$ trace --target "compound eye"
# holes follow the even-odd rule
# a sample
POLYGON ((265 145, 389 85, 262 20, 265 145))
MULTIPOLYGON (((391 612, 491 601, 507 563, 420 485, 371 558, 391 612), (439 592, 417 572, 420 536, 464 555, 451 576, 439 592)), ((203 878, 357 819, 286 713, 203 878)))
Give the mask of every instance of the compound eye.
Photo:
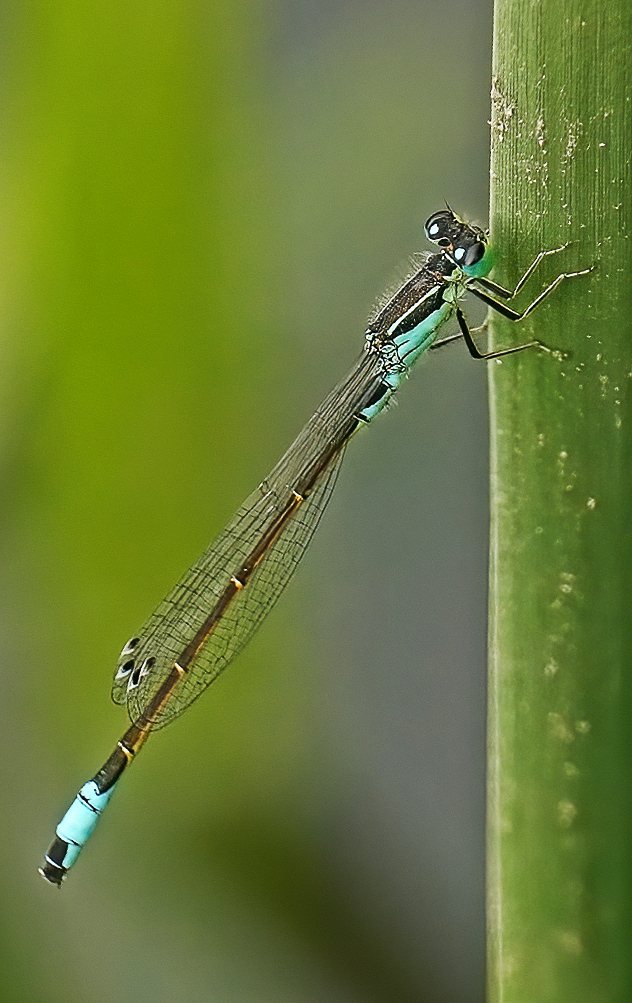
POLYGON ((467 256, 467 252, 465 248, 461 246, 458 246, 454 248, 452 255, 455 261, 459 264, 463 264, 467 256))
POLYGON ((441 238, 446 238, 449 224, 453 223, 454 219, 453 214, 447 210, 440 210, 429 217, 426 222, 424 227, 426 235, 432 242, 440 242, 441 238))
POLYGON ((485 253, 486 247, 484 243, 479 241, 470 246, 465 253, 464 258, 464 265, 467 267, 474 265, 482 259, 485 253))

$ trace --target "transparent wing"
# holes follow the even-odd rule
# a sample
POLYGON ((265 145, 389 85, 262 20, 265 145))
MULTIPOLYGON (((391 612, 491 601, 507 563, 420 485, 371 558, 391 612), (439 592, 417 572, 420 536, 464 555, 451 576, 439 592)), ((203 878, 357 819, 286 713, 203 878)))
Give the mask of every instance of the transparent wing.
POLYGON ((121 653, 111 693, 116 703, 126 702, 131 721, 142 721, 144 712, 176 662, 225 591, 231 579, 273 525, 307 470, 317 465, 320 457, 335 450, 313 487, 252 574, 245 589, 237 593, 194 658, 169 700, 151 723, 152 729, 163 727, 181 713, 212 682, 250 638, 283 591, 309 543, 332 492, 342 460, 346 439, 355 423, 352 416, 377 387, 381 372, 378 360, 365 353, 348 376, 330 394, 261 486, 249 497, 215 541, 160 604, 136 638, 131 639, 121 653))

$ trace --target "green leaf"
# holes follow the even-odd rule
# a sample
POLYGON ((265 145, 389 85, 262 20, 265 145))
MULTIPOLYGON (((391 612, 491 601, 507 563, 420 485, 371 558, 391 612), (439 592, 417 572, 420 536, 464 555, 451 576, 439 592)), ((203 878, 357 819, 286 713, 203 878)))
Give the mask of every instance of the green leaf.
POLYGON ((628 0, 613 0, 607 6, 594 0, 496 0, 492 106, 492 235, 500 256, 495 279, 513 285, 538 250, 573 241, 567 249, 545 261, 524 292, 524 305, 559 271, 596 264, 593 274, 566 282, 520 327, 494 319, 491 333, 496 346, 536 338, 568 354, 565 359, 531 350, 490 367, 492 427, 491 673, 489 703, 489 999, 506 1003, 626 1001, 632 999, 632 616, 632 538, 630 512, 632 493, 632 329, 630 156, 632 148, 632 6, 628 0))

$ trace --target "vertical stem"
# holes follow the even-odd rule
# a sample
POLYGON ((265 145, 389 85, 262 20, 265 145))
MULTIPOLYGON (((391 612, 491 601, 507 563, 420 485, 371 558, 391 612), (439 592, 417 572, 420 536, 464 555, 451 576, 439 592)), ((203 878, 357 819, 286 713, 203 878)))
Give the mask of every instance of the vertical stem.
MULTIPOLYGON (((531 351, 491 366, 492 508, 488 817, 489 999, 495 1003, 624 1003, 632 999, 632 591, 632 246, 631 154, 632 150, 632 4, 621 0, 496 0, 492 105, 492 235, 500 258, 495 277, 506 285, 515 281, 538 250, 574 241, 565 251, 546 260, 524 294, 525 304, 557 272, 598 263, 594 274, 568 281, 521 327, 520 341, 535 337, 569 354, 563 359, 531 351)), ((507 345, 519 335, 507 321, 493 319, 494 342, 507 345)))

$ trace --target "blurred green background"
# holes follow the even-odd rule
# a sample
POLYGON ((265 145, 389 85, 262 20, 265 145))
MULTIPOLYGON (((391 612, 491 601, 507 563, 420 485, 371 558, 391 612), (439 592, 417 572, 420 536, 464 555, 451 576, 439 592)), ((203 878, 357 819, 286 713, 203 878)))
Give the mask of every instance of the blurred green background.
POLYGON ((2 162, 2 642, 2 999, 51 1001, 208 1000, 224 1003, 479 1002, 483 995, 483 859, 487 438, 484 370, 458 345, 421 365, 394 408, 351 447, 330 508, 292 588, 245 654, 179 724, 156 737, 126 777, 102 825, 59 895, 35 873, 62 810, 106 757, 127 721, 109 701, 110 676, 120 647, 268 469, 360 349, 366 314, 401 260, 423 245, 422 221, 444 201, 486 221, 492 2, 277 0, 238 2, 20 4, 6 0, 1 13, 2 162))

